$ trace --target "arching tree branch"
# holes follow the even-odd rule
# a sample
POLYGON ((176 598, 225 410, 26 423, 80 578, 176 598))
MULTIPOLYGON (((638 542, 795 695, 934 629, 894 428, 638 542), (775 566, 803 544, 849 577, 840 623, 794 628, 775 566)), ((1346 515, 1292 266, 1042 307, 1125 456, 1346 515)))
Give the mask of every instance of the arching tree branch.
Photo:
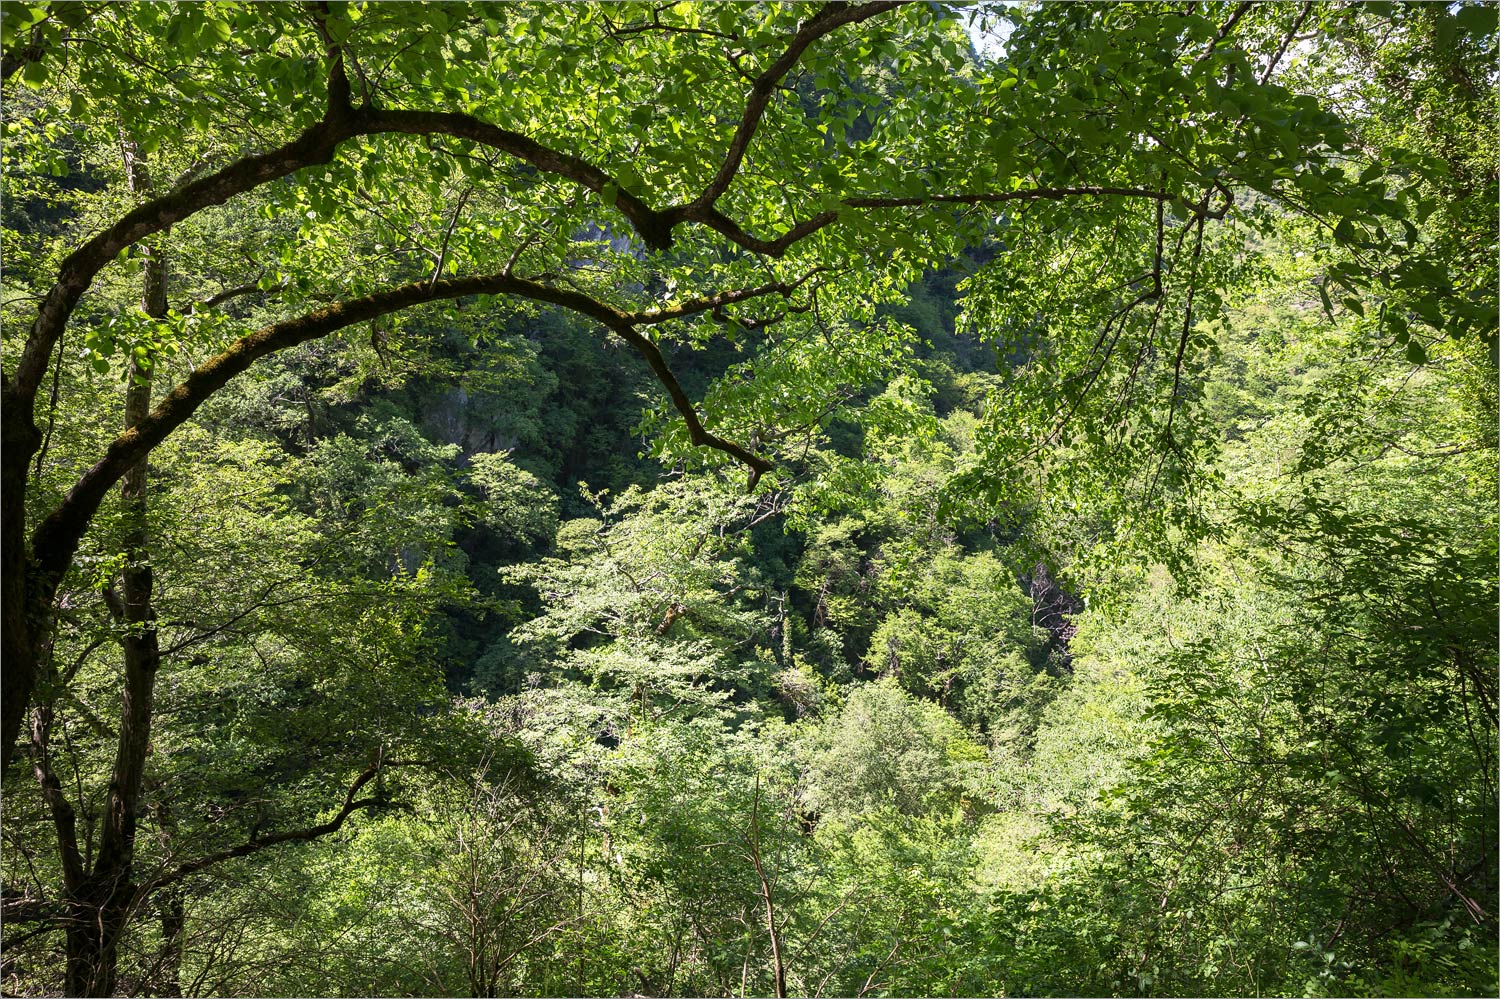
POLYGON ((686 422, 693 443, 723 451, 748 465, 757 476, 772 467, 766 460, 707 431, 693 405, 655 344, 635 329, 635 323, 649 324, 709 311, 717 306, 772 294, 788 294, 807 279, 744 289, 645 313, 628 314, 583 293, 501 273, 431 282, 419 281, 328 307, 248 333, 222 352, 199 366, 157 404, 143 420, 117 437, 98 461, 79 478, 60 504, 41 522, 31 538, 35 567, 54 587, 69 565, 78 544, 109 488, 232 378, 266 355, 327 335, 354 324, 425 303, 485 294, 512 295, 559 306, 596 320, 627 342, 643 356, 686 422))
POLYGON ((307 842, 329 835, 339 830, 355 812, 388 804, 379 797, 357 798, 358 793, 385 768, 396 765, 377 760, 362 772, 349 787, 339 811, 328 821, 311 826, 253 838, 242 844, 213 853, 183 864, 145 882, 137 891, 138 898, 174 884, 196 873, 229 860, 254 854, 269 848, 291 842, 307 842))

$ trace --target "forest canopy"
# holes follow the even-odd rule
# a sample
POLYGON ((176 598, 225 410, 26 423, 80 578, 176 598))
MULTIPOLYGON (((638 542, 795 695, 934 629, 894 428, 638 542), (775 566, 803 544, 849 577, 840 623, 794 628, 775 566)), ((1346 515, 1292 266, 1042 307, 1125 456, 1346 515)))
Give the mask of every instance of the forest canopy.
POLYGON ((13 994, 530 995, 1492 994, 1496 989, 1496 8, 1478 3, 10 3, 0 13, 4 107, 0 552, 3 556, 4 987, 13 994))

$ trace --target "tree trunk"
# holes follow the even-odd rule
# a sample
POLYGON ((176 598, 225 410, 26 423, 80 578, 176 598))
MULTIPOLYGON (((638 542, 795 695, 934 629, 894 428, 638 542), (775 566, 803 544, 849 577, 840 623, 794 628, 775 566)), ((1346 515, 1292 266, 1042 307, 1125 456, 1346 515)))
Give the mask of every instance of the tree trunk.
MULTIPOLYGON (((160 652, 152 602, 153 586, 148 517, 148 462, 143 459, 123 475, 121 485, 125 564, 121 576, 119 594, 107 598, 118 623, 126 630, 121 642, 125 671, 118 744, 101 830, 100 846, 93 870, 72 906, 75 917, 68 931, 68 985, 72 996, 105 996, 114 995, 119 943, 135 903, 136 887, 132 881, 135 837, 150 740, 156 675, 160 665, 160 652)), ((167 311, 164 255, 159 245, 142 247, 144 262, 142 309, 149 318, 164 318, 167 311)), ((127 430, 143 420, 151 408, 153 357, 142 362, 132 353, 123 422, 127 430)), ((127 143, 127 165, 133 190, 143 193, 151 187, 145 169, 127 143)))
POLYGON ((780 999, 786 999, 786 971, 777 924, 771 885, 767 878, 762 861, 760 833, 758 815, 760 800, 760 779, 758 773, 755 779, 749 842, 749 857, 755 869, 760 886, 760 896, 763 902, 772 955, 775 995, 780 999))
POLYGON ((35 623, 27 586, 28 568, 25 501, 29 480, 29 465, 41 441, 29 400, 15 392, 8 380, 0 394, 0 609, 0 660, 5 666, 0 672, 0 768, 8 767, 25 719, 37 678, 38 664, 32 636, 35 623))
MULTIPOLYGON (((152 974, 152 994, 170 999, 177 999, 182 996, 181 974, 185 932, 185 905, 182 885, 176 884, 160 890, 157 906, 162 943, 152 974)), ((170 856, 178 833, 178 827, 175 816, 165 797, 165 789, 154 780, 146 786, 155 799, 152 808, 159 846, 164 854, 170 856)))
POLYGON ((185 908, 181 889, 175 886, 166 890, 161 903, 160 925, 163 938, 159 977, 161 983, 156 991, 156 995, 173 999, 182 996, 181 969, 185 924, 185 908))

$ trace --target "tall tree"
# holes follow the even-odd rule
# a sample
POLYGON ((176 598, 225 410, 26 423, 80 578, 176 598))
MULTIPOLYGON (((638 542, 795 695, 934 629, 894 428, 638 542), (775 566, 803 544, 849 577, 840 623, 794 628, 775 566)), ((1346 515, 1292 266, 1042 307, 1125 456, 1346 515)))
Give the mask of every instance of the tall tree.
MULTIPOLYGON (((745 326, 780 320, 782 337, 817 331, 830 310, 857 318, 958 246, 1008 225, 1111 242, 1108 274, 1084 289, 1076 337, 1096 341, 1064 391, 1081 398, 1120 357, 1123 330, 1153 357, 1166 337, 1172 412, 1193 324, 1195 260, 1208 225, 1231 218, 1249 189, 1337 222, 1337 238, 1365 247, 1365 261, 1336 275, 1353 293, 1388 279, 1414 282, 1434 319, 1456 332, 1483 321, 1435 275, 1384 258, 1398 245, 1371 221, 1412 210, 1381 184, 1347 177, 1336 160, 1349 135, 1317 102, 1267 80, 1303 23, 1294 10, 1222 3, 1180 12, 1127 4, 1104 13, 1056 5, 998 14, 1015 21, 1003 60, 975 64, 958 15, 929 5, 881 2, 732 8, 619 6, 566 10, 548 5, 251 4, 227 3, 26 6, 5 19, 4 77, 36 90, 9 114, 24 157, 68 171, 44 138, 47 122, 85 143, 122 124, 143 148, 168 147, 193 167, 175 188, 147 197, 28 275, 37 311, 9 347, 3 385, 4 705, 0 739, 7 762, 34 687, 55 593, 106 492, 213 394, 264 356, 349 326, 429 303, 505 294, 574 310, 634 348, 661 383, 678 416, 681 440, 745 464, 753 481, 776 464, 771 421, 817 419, 803 407, 769 404, 800 395, 802 363, 781 368, 727 410, 694 406, 658 344, 713 336, 709 321, 745 326), (86 466, 61 501, 27 519, 31 465, 41 445, 38 396, 70 321, 123 250, 190 222, 210 250, 221 213, 256 194, 272 218, 302 218, 263 289, 281 288, 271 323, 233 335, 86 466), (854 80, 882 78, 878 119, 866 137, 850 127, 866 94, 854 80), (788 87, 808 80, 832 111, 810 117, 788 87), (1184 316, 1181 335, 1168 334, 1167 305, 1184 316), (599 243, 601 227, 629 245, 599 243)), ((840 334, 849 350, 859 338, 857 325, 840 334)))

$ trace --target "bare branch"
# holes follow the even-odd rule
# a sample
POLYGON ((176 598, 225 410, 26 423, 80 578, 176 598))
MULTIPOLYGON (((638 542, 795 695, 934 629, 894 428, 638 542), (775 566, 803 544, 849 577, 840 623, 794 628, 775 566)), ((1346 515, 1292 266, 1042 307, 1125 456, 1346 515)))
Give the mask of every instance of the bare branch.
POLYGON ((254 837, 245 843, 201 857, 151 879, 138 890, 137 897, 143 897, 147 894, 178 882, 200 871, 234 858, 252 855, 268 848, 290 842, 304 842, 314 840, 338 831, 353 813, 369 808, 385 806, 385 802, 376 797, 356 798, 357 794, 386 767, 398 765, 377 759, 357 777, 348 789, 341 807, 333 818, 324 823, 265 836, 254 837))
POLYGON ((920 207, 935 204, 985 204, 1015 201, 1062 200, 1073 198, 1110 196, 1140 198, 1170 203, 1175 202, 1194 212, 1200 210, 1201 205, 1173 192, 1149 188, 1100 186, 1030 188, 1007 192, 975 192, 899 198, 862 197, 845 199, 843 203, 848 207, 862 209, 876 209, 906 207, 920 207))
POLYGON ((1247 0, 1241 0, 1236 6, 1226 21, 1220 28, 1199 59, 1200 61, 1212 54, 1223 41, 1231 34, 1238 23, 1249 11, 1255 5, 1247 0))
POLYGON ((801 278, 793 282, 779 282, 751 288, 738 289, 696 299, 685 301, 669 307, 630 314, 624 318, 632 325, 653 325, 675 319, 717 310, 724 306, 774 294, 787 297, 817 274, 826 271, 823 266, 811 270, 801 278))
MULTIPOLYGON (((447 259, 449 244, 453 233, 461 216, 463 210, 473 192, 473 187, 469 186, 462 192, 455 207, 443 237, 438 257, 430 283, 430 287, 435 287, 440 278, 447 259)), ((509 272, 508 265, 505 273, 509 272)))
POLYGON ((214 308, 228 301, 251 294, 262 290, 258 281, 252 282, 225 289, 205 299, 192 303, 190 310, 194 313, 214 308))
MULTIPOLYGON (((895 198, 864 196, 844 199, 841 203, 846 209, 877 210, 926 207, 946 204, 957 205, 995 204, 1011 202, 1058 201, 1074 198, 1105 197, 1142 198, 1159 202, 1179 204, 1195 216, 1222 217, 1228 206, 1209 212, 1204 201, 1194 201, 1176 193, 1148 188, 1099 186, 1033 188, 1004 192, 975 192, 895 198)), ((780 257, 794 244, 837 222, 841 212, 834 210, 825 211, 795 224, 779 236, 769 239, 757 237, 745 231, 737 222, 715 209, 710 208, 690 216, 696 221, 716 231, 741 247, 765 256, 780 257)))

